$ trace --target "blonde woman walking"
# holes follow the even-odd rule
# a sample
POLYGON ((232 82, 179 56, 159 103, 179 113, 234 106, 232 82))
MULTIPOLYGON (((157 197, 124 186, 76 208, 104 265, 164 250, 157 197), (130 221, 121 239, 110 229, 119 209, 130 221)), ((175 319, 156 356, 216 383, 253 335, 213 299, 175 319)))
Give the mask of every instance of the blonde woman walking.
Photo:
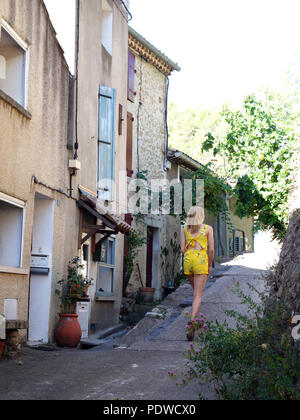
POLYGON ((214 257, 214 235, 212 227, 204 224, 205 215, 202 207, 193 206, 188 213, 186 226, 182 233, 181 242, 181 251, 184 255, 184 272, 188 277, 194 291, 194 296, 192 308, 191 320, 188 325, 187 332, 187 339, 193 342, 194 336, 193 320, 194 322, 199 315, 203 294, 209 274, 210 274, 214 257))

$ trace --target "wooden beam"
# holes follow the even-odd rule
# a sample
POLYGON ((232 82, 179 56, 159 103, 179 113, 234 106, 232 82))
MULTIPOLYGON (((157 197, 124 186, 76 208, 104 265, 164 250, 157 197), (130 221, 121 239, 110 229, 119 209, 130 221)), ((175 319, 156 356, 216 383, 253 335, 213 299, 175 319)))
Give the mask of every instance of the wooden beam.
POLYGON ((83 231, 87 233, 88 232, 91 230, 104 230, 105 228, 105 226, 103 225, 97 225, 96 223, 93 225, 88 225, 90 224, 86 225, 87 224, 83 225, 83 231))
POLYGON ((102 215, 97 211, 89 206, 82 200, 78 200, 78 205, 85 210, 103 222, 103 224, 111 229, 115 229, 117 224, 110 221, 103 215, 102 215))
POLYGON ((112 235, 110 234, 108 234, 106 235, 102 238, 101 239, 101 240, 97 242, 99 243, 96 243, 95 248, 96 251, 102 244, 107 239, 112 235))
POLYGON ((81 240, 81 245, 82 245, 89 239, 97 233, 98 233, 97 229, 94 229, 96 230, 92 231, 81 240))

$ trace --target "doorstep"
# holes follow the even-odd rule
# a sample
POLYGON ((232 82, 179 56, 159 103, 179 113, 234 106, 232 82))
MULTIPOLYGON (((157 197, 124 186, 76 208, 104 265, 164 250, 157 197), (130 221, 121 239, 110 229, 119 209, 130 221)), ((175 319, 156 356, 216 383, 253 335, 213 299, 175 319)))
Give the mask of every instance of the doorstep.
POLYGON ((95 334, 91 335, 87 338, 81 339, 80 344, 83 347, 93 347, 100 346, 112 336, 116 335, 119 333, 123 332, 127 329, 127 325, 119 324, 112 327, 102 330, 99 331, 95 334))

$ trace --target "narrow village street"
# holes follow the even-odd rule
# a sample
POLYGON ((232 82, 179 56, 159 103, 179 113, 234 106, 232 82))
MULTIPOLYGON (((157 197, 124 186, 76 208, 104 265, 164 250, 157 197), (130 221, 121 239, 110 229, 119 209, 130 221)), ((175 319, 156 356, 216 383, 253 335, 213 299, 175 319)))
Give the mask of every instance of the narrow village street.
MULTIPOLYGON (((54 351, 39 351, 25 347, 21 358, 9 361, 2 361, 0 365, 0 400, 172 400, 185 401, 197 400, 200 393, 208 399, 216 399, 213 387, 209 384, 199 385, 195 383, 184 387, 177 386, 175 380, 169 378, 168 372, 172 371, 179 376, 184 370, 185 359, 184 355, 190 344, 186 341, 185 334, 186 317, 183 312, 190 310, 192 299, 192 288, 188 285, 184 285, 164 300, 160 306, 160 311, 148 315, 132 330, 122 338, 108 339, 103 345, 87 350, 52 349, 54 351)), ((240 300, 231 289, 237 280, 242 290, 248 293, 250 284, 260 291, 264 290, 264 275, 278 256, 278 249, 264 242, 260 247, 258 242, 257 253, 241 255, 232 261, 215 268, 213 277, 207 285, 201 310, 209 320, 225 320, 224 309, 234 309, 244 313, 247 309, 240 304, 240 300)))

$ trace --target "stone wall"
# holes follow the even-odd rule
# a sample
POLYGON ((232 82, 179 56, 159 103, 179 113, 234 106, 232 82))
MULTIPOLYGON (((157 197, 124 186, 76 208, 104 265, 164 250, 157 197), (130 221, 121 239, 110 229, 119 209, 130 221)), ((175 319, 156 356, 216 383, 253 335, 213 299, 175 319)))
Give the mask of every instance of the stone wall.
MULTIPOLYGON (((167 79, 165 75, 137 54, 135 52, 136 60, 135 66, 136 70, 136 77, 135 84, 136 96, 134 104, 128 101, 128 112, 132 113, 134 117, 133 130, 133 160, 134 178, 138 172, 147 171, 147 176, 149 183, 152 180, 167 180, 167 171, 165 170, 166 148, 166 103, 167 79)), ((165 254, 170 240, 167 233, 170 227, 170 222, 167 220, 169 216, 150 216, 145 219, 146 225, 137 224, 134 222, 133 226, 139 229, 143 237, 147 237, 147 226, 151 226, 159 231, 159 260, 157 270, 153 280, 153 285, 156 289, 155 299, 162 299, 163 287, 167 285, 172 274, 168 274, 170 263, 169 265, 168 258, 165 254)), ((136 261, 140 269, 140 274, 136 266, 127 290, 129 294, 136 294, 142 283, 146 286, 147 246, 145 245, 139 251, 136 261)))

